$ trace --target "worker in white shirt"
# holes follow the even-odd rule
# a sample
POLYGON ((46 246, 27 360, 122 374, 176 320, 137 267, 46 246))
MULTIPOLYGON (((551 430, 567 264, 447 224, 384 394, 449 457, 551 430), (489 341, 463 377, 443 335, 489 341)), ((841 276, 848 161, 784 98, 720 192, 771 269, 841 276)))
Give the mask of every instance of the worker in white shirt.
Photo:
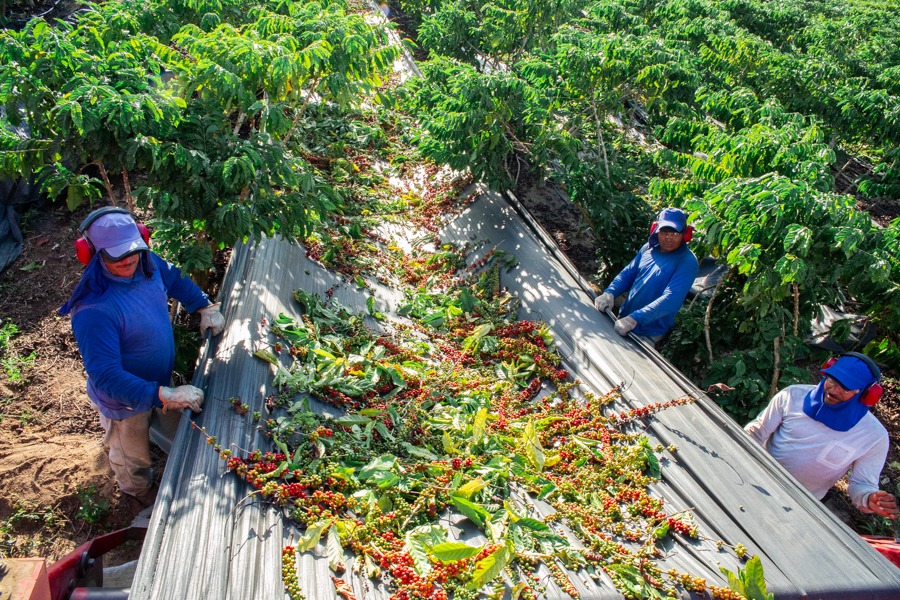
POLYGON ((895 519, 898 514, 896 497, 877 486, 889 447, 889 437, 885 428, 869 410, 883 394, 880 371, 874 361, 862 354, 852 352, 830 360, 822 367, 823 379, 818 385, 795 385, 787 387, 774 396, 764 411, 746 426, 745 430, 817 498, 822 499, 831 487, 850 470, 849 493, 851 500, 862 511, 895 519))

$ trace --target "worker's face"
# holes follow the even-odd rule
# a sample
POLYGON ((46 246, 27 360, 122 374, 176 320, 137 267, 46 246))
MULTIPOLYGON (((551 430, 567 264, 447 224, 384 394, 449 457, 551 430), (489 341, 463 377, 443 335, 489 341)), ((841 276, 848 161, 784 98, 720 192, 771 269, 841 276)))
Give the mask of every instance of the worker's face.
POLYGON ((140 260, 140 253, 138 252, 117 261, 110 261, 105 255, 103 258, 109 273, 117 277, 130 278, 134 275, 140 260))
POLYGON ((683 239, 683 233, 679 232, 667 227, 659 230, 658 235, 659 245, 662 252, 671 252, 677 250, 682 243, 683 239))
POLYGON ((835 379, 829 376, 826 376, 824 387, 824 402, 831 405, 836 405, 851 400, 860 390, 848 390, 835 379))

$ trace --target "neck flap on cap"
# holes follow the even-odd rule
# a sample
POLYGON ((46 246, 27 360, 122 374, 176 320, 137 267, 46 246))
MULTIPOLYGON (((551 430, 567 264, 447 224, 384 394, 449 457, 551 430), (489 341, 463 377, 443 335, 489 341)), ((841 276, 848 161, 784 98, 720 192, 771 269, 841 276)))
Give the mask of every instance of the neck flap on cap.
MULTIPOLYGON (((110 274, 106 269, 101 256, 98 252, 92 259, 66 303, 59 309, 58 314, 63 315, 69 314, 80 304, 86 304, 94 301, 103 295, 109 286, 111 281, 126 281, 110 274)), ((140 263, 135 275, 141 274, 147 278, 151 277, 156 268, 148 252, 141 252, 140 263)))
POLYGON ((856 425, 870 410, 859 401, 862 391, 848 401, 835 405, 827 404, 824 400, 824 388, 825 378, 818 385, 805 396, 803 404, 803 412, 812 419, 822 423, 831 429, 842 432, 848 431, 856 425))

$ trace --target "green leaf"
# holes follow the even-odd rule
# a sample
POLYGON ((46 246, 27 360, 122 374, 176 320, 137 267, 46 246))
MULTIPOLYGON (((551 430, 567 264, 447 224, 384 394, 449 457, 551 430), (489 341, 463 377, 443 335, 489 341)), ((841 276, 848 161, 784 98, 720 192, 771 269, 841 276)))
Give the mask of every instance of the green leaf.
POLYGON ((526 528, 535 531, 546 532, 550 531, 550 527, 545 523, 537 519, 528 517, 524 517, 517 520, 514 524, 517 526, 526 528))
POLYGON ((444 431, 442 435, 442 444, 444 452, 449 455, 460 454, 460 452, 453 442, 451 437, 447 431, 444 431))
POLYGON ((539 500, 543 500, 547 498, 551 494, 556 491, 557 487, 554 483, 548 483, 543 486, 539 492, 538 497, 539 500))
POLYGON ((775 270, 781 275, 781 279, 783 283, 796 282, 802 282, 806 275, 807 271, 807 266, 806 262, 792 254, 787 254, 778 260, 775 266, 775 270))
POLYGON ((487 408, 483 407, 478 410, 473 423, 472 443, 477 445, 481 442, 485 435, 488 412, 487 408))
POLYGON ((633 566, 618 563, 606 567, 619 575, 618 586, 623 587, 635 597, 644 599, 661 600, 663 597, 658 590, 648 584, 644 579, 643 575, 633 566))
POLYGON ((372 421, 370 418, 356 414, 349 414, 333 419, 333 425, 345 426, 349 426, 366 424, 372 421))
POLYGON ((70 116, 80 135, 84 135, 84 124, 83 119, 82 108, 80 104, 74 102, 70 104, 70 116))
POLYGON ((479 477, 466 483, 453 492, 455 494, 465 498, 470 499, 475 494, 486 488, 486 485, 483 479, 479 477))
POLYGON ((463 287, 460 292, 459 301, 460 307, 464 311, 468 313, 472 312, 480 303, 479 299, 470 293, 468 288, 463 287))
POLYGON ((382 438, 383 439, 390 442, 394 442, 395 438, 390 432, 385 424, 381 421, 376 421, 375 428, 382 438))
POLYGON ((403 421, 395 405, 391 404, 387 408, 392 424, 396 427, 402 426, 403 421))
POLYGON ((286 456, 290 456, 291 454, 290 450, 284 442, 277 438, 273 440, 276 446, 280 451, 280 452, 286 456))
POLYGON ((758 556, 753 556, 747 563, 743 570, 741 578, 744 584, 744 591, 749 600, 768 600, 774 596, 767 593, 767 588, 764 576, 762 563, 758 556))
POLYGON ((515 554, 505 545, 499 548, 476 564, 473 575, 472 580, 466 584, 466 588, 472 591, 477 590, 498 576, 502 571, 511 561, 515 554))
POLYGON ((641 444, 643 457, 646 468, 647 474, 654 479, 659 479, 661 475, 661 468, 658 458, 646 438, 641 438, 641 444))
POLYGON ((330 569, 340 576, 346 569, 344 561, 344 552, 337 529, 333 527, 328 530, 328 534, 326 544, 326 553, 330 569))
POLYGON ((829 333, 830 337, 837 343, 842 343, 847 340, 852 332, 852 328, 853 320, 849 319, 837 319, 832 324, 829 333))
MULTIPOLYGON (((421 575, 426 575, 432 571, 431 562, 428 555, 428 547, 433 545, 434 535, 433 530, 438 528, 431 525, 427 525, 406 532, 405 539, 405 549, 413 559, 417 572, 421 575)), ((442 529, 440 535, 445 540, 442 529)))
POLYGON ((379 471, 374 474, 370 479, 381 489, 386 489, 394 487, 402 480, 400 476, 394 473, 379 471))
POLYGON ((318 544, 324 530, 330 526, 331 521, 321 521, 307 527, 305 535, 299 540, 295 546, 298 552, 304 552, 312 549, 318 544))
POLYGON ((812 242, 812 232, 809 228, 796 224, 791 224, 788 228, 788 230, 784 237, 783 247, 786 252, 792 252, 800 256, 805 256, 808 252, 812 242))
POLYGON ((371 579, 378 579, 381 575, 381 571, 379 565, 374 562, 368 554, 364 554, 364 570, 365 576, 371 579))
POLYGON ((471 502, 465 498, 451 494, 450 502, 462 513, 479 527, 483 529, 486 521, 490 519, 490 513, 481 505, 471 502))
POLYGON ((462 347, 467 352, 474 355, 479 349, 483 339, 493 328, 491 324, 482 324, 477 326, 469 336, 464 339, 462 347))
POLYGON ((430 551, 431 556, 440 561, 446 563, 462 560, 475 556, 483 549, 483 546, 476 547, 460 542, 445 542, 432 547, 430 551))
POLYGON ((396 461, 396 457, 392 455, 383 455, 374 459, 360 470, 358 476, 361 481, 365 481, 376 474, 389 471, 394 468, 396 461))
POLYGON ((411 456, 422 458, 428 461, 435 461, 440 460, 438 456, 426 448, 415 446, 407 442, 403 442, 402 445, 406 452, 411 456))
POLYGON ((80 206, 83 201, 83 195, 81 190, 75 185, 68 186, 66 203, 69 210, 74 211, 80 206))
POLYGON ((656 539, 662 539, 668 534, 670 527, 668 521, 665 521, 654 530, 652 535, 656 539))
POLYGON ((539 471, 543 470, 545 463, 545 459, 544 452, 537 435, 533 421, 529 420, 523 432, 521 442, 524 448, 526 456, 535 468, 539 471))

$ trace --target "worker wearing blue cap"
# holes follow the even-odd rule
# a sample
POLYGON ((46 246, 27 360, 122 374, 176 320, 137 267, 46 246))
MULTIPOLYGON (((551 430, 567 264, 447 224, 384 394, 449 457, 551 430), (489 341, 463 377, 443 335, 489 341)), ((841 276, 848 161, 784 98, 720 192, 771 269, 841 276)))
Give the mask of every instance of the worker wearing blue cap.
POLYGON ((170 448, 183 408, 199 412, 204 396, 202 389, 189 385, 170 387, 175 357, 175 345, 168 307, 169 298, 177 299, 189 312, 199 311, 201 318, 201 334, 208 328, 215 336, 224 328, 224 319, 218 308, 196 284, 182 275, 177 268, 150 251, 148 246, 149 234, 128 210, 106 207, 92 212, 80 226, 83 237, 76 242, 76 255, 87 267, 69 299, 59 312, 72 315, 72 327, 87 373, 87 395, 98 412, 105 434, 104 441, 109 448, 109 462, 121 490, 145 506, 152 504, 155 497, 149 442, 151 437, 166 452, 170 448))
POLYGON ((787 387, 773 397, 764 411, 744 429, 817 498, 822 499, 831 487, 850 471, 848 492, 852 501, 860 510, 896 519, 898 512, 896 498, 891 494, 878 488, 879 478, 888 453, 889 439, 888 432, 869 409, 881 396, 880 371, 872 360, 859 353, 847 353, 839 358, 828 361, 822 370, 824 377, 817 385, 795 385, 787 387))
POLYGON ((648 339, 655 344, 665 336, 674 324, 675 316, 682 305, 699 271, 699 263, 687 245, 693 230, 687 225, 687 215, 683 210, 676 208, 667 208, 661 211, 651 231, 648 241, 631 261, 595 301, 595 306, 601 313, 613 307, 618 296, 628 294, 621 306, 615 326, 615 331, 624 336, 630 332, 648 339))

